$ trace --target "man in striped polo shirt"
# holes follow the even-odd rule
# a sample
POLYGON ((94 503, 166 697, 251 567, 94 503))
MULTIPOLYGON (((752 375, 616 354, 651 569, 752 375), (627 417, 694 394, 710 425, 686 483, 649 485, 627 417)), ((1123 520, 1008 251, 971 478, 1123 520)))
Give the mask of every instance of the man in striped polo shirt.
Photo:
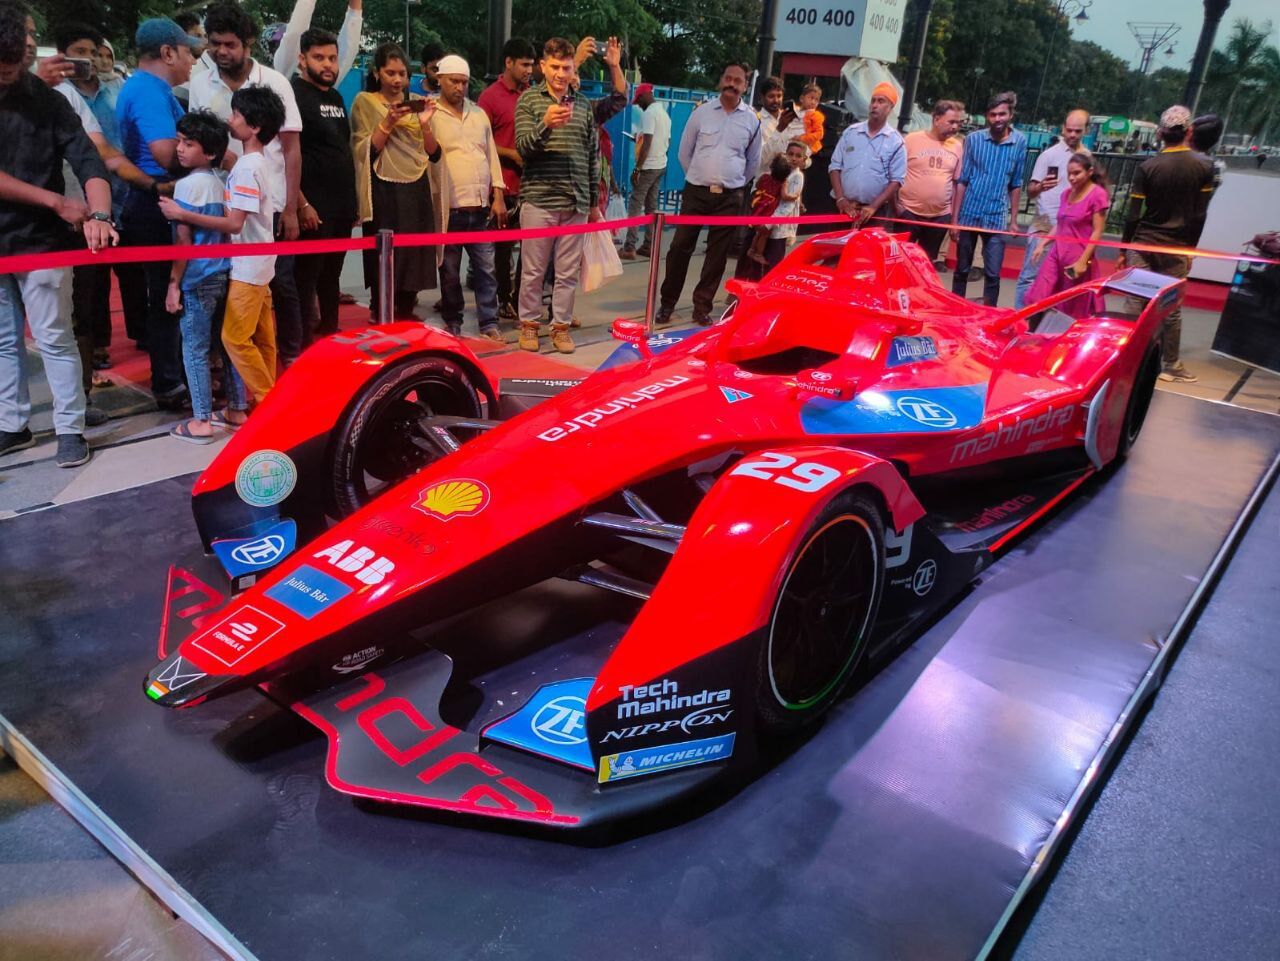
POLYGON ((983 303, 996 307, 1000 290, 1000 273, 1004 258, 1005 238, 1002 233, 1015 218, 1022 186, 1027 152, 1027 139, 1012 126, 1017 97, 1013 92, 1003 92, 992 98, 986 112, 987 127, 972 133, 965 140, 960 174, 957 178, 952 225, 974 228, 978 230, 952 231, 952 241, 956 246, 956 267, 952 285, 953 293, 964 297, 978 239, 982 239, 984 283, 983 303))
MULTIPOLYGON (((573 97, 570 84, 575 74, 574 47, 564 38, 552 38, 545 42, 541 62, 544 82, 521 93, 515 109, 516 147, 524 163, 520 186, 520 227, 532 229, 578 224, 602 219, 595 200, 599 175, 598 133, 590 101, 573 97)), ((552 298, 552 345, 561 353, 571 353, 575 350, 569 331, 581 267, 583 234, 572 234, 558 237, 527 239, 521 243, 521 281, 518 295, 519 347, 537 352, 541 313, 543 279, 554 251, 555 279, 552 298)))

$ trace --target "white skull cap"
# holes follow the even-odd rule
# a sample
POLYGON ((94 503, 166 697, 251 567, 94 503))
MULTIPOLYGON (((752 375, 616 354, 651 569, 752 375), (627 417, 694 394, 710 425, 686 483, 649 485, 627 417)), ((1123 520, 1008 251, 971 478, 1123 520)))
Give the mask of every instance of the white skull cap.
POLYGON ((457 55, 451 54, 439 59, 437 66, 437 73, 443 75, 460 75, 470 78, 468 61, 457 55))

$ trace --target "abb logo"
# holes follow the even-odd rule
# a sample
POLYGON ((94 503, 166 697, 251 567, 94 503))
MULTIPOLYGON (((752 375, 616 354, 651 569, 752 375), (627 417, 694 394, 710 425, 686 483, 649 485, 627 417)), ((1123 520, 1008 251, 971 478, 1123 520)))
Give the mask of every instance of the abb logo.
POLYGON ((475 749, 475 737, 440 721, 431 721, 406 697, 386 694, 386 682, 374 672, 360 678, 365 687, 329 705, 294 705, 294 710, 331 735, 331 751, 339 755, 330 762, 341 778, 344 772, 341 751, 359 751, 359 741, 350 740, 351 721, 390 764, 374 766, 360 758, 351 765, 365 783, 335 785, 360 795, 475 814, 546 823, 576 824, 577 817, 557 814, 551 800, 479 755, 475 749))
POLYGON ((339 570, 354 574, 356 579, 365 585, 374 585, 383 581, 386 575, 395 569, 396 564, 366 547, 356 547, 353 540, 347 539, 312 554, 312 558, 323 558, 339 570))

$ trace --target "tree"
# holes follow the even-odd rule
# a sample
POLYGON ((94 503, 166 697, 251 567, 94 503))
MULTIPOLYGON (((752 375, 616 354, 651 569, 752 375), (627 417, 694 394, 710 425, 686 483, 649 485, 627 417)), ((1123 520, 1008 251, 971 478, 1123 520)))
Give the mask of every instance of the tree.
POLYGON ((659 27, 660 33, 653 38, 650 55, 643 65, 645 79, 657 83, 697 87, 713 86, 718 82, 723 66, 732 61, 749 64, 754 62, 760 11, 760 0, 644 0, 644 8, 659 27))
MULTIPOLYGON (((1264 49, 1269 49, 1275 54, 1274 48, 1267 48, 1266 41, 1273 28, 1269 20, 1259 28, 1246 18, 1239 18, 1234 21, 1224 51, 1215 51, 1210 62, 1210 72, 1216 93, 1220 96, 1222 91, 1226 92, 1225 102, 1220 109, 1224 125, 1224 133, 1229 130, 1233 114, 1242 91, 1248 92, 1246 88, 1256 84, 1263 66, 1264 49)), ((1272 95, 1280 92, 1273 90, 1272 95)))

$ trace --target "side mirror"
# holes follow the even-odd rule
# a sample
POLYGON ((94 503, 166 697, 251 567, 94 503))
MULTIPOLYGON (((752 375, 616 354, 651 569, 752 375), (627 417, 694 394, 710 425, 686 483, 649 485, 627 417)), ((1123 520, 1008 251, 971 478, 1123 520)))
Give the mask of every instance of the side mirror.
POLYGON ((611 327, 611 335, 615 340, 635 346, 642 356, 647 358, 653 356, 648 344, 649 333, 646 324, 640 321, 616 318, 611 327))

